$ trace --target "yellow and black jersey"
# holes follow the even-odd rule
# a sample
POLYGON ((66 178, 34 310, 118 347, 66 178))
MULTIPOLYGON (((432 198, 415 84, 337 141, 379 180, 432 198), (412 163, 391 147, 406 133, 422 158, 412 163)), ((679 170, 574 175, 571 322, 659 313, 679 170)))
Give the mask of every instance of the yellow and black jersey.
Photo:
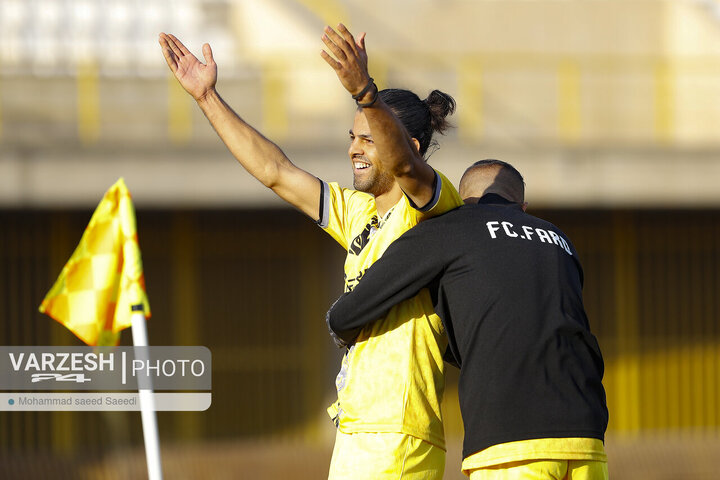
MULTIPOLYGON (((343 433, 369 432, 395 432, 409 434, 444 448, 444 438, 440 405, 444 386, 443 356, 447 343, 441 321, 435 313, 428 291, 424 290, 417 295, 393 307, 385 317, 362 330, 345 355, 337 379, 338 400, 327 410, 343 433)), ((335 183, 323 183, 319 225, 347 250, 345 266, 345 291, 351 291, 366 271, 383 253, 394 240, 422 220, 442 214, 463 204, 453 184, 437 171, 433 199, 424 208, 416 208, 405 195, 382 218, 378 216, 373 195, 340 187, 335 183)))

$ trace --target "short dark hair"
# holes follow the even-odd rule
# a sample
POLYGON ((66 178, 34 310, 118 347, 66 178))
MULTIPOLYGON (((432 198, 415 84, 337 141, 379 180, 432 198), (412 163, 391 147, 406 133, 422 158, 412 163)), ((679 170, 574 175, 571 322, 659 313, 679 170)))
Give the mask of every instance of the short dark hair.
POLYGON ((524 189, 525 184, 523 176, 520 173, 515 167, 508 163, 504 161, 496 159, 483 159, 485 160, 480 160, 472 164, 469 168, 472 168, 478 166, 488 166, 497 165, 508 170, 512 174, 517 177, 524 189))
POLYGON ((497 159, 485 159, 476 162, 466 169, 462 176, 459 186, 459 191, 464 199, 471 197, 477 197, 489 193, 496 193, 513 202, 520 203, 524 203, 524 192, 525 188, 524 179, 517 169, 508 163, 497 159), (487 178, 480 180, 476 174, 489 168, 496 170, 497 174, 492 176, 493 179, 492 184, 485 184, 487 178))
POLYGON ((379 92, 380 97, 391 109, 405 127, 411 137, 417 139, 419 143, 419 154, 424 157, 430 146, 436 146, 437 142, 432 139, 434 132, 442 134, 451 126, 446 117, 454 112, 456 104, 454 99, 449 95, 438 90, 433 90, 425 100, 421 100, 416 94, 408 90, 400 89, 386 89, 379 92))

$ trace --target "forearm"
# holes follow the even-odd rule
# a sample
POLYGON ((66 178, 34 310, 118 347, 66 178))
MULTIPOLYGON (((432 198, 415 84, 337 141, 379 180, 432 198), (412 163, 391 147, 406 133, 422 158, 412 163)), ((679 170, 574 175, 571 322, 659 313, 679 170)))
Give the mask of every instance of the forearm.
POLYGON ((329 328, 339 337, 347 342, 353 339, 364 326, 386 315, 391 308, 398 303, 414 296, 441 272, 443 265, 443 257, 437 249, 439 244, 434 243, 434 238, 424 238, 428 232, 427 228, 423 230, 424 224, 413 228, 391 244, 382 257, 367 270, 360 281, 352 291, 340 297, 328 312, 326 318, 329 328))
POLYGON ((202 98, 197 100, 199 106, 219 136, 233 155, 244 168, 268 188, 272 188, 277 183, 279 170, 283 164, 289 161, 280 148, 242 119, 222 98, 214 88, 202 98))
POLYGON ((389 106, 378 98, 370 108, 363 108, 378 154, 379 159, 385 169, 393 174, 403 191, 418 205, 425 205, 432 197, 432 190, 435 174, 434 170, 427 164, 420 154, 416 145, 401 122, 395 115, 389 106))
POLYGON ((391 172, 395 176, 399 177, 408 175, 412 172, 415 160, 420 158, 411 139, 405 128, 391 110, 379 97, 372 107, 363 109, 371 131, 373 140, 380 154, 380 160, 384 168, 391 172))
POLYGON ((284 200, 315 220, 319 219, 320 182, 313 176, 294 165, 277 145, 268 139, 237 115, 213 88, 208 94, 197 100, 199 106, 219 136, 236 159, 249 173, 267 187, 271 189, 284 200))

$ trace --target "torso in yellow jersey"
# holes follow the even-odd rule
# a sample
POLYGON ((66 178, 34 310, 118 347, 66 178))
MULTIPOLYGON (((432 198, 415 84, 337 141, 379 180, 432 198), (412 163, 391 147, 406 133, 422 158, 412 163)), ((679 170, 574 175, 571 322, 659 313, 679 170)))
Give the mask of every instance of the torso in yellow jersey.
MULTIPOLYGON (((423 289, 418 295, 393 307, 386 316, 364 329, 345 355, 337 379, 338 401, 328 410, 342 432, 397 432, 412 435, 444 448, 444 439, 440 406, 444 385, 444 369, 442 356, 447 344, 441 322, 435 313, 428 291, 423 289)), ((341 188, 336 184, 324 184, 324 205, 320 225, 348 251, 345 266, 345 290, 352 290, 364 273, 384 252, 392 242, 423 219, 438 215, 461 205, 462 202, 453 185, 439 172, 435 197, 426 210, 421 211, 413 207, 405 196, 380 219, 377 214, 374 198, 369 194, 341 188)))

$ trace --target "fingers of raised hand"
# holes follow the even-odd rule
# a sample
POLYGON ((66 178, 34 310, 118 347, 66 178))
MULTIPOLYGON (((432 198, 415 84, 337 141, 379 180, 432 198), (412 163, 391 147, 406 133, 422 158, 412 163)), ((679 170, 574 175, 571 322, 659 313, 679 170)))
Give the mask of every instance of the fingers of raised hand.
POLYGON ((163 55, 168 65, 174 73, 177 68, 177 58, 168 43, 165 37, 161 35, 159 38, 159 43, 161 47, 163 55))
POLYGON ((206 64, 210 65, 215 63, 211 47, 208 43, 205 43, 202 48, 203 55, 206 62, 206 64))
MULTIPOLYGON (((323 42, 338 60, 342 61, 347 58, 345 51, 338 44, 336 40, 332 39, 327 33, 322 36, 323 42)), ((339 37, 335 36, 339 39, 339 37)))
POLYGON ((338 24, 338 29, 342 28, 345 32, 344 36, 340 34, 330 26, 326 26, 325 29, 326 34, 341 48, 348 57, 353 56, 357 56, 358 53, 353 36, 350 33, 342 24, 338 24))
POLYGON ((186 48, 182 42, 173 35, 172 34, 168 34, 169 38, 173 41, 172 42, 179 51, 184 55, 192 55, 190 51, 186 48))
POLYGON ((176 59, 173 53, 168 49, 163 49, 163 53, 165 60, 172 72, 174 72, 177 70, 178 66, 176 59))
POLYGON ((344 25, 345 24, 340 23, 337 28, 339 33, 348 46, 352 49, 355 54, 357 54, 357 45, 355 40, 353 36, 349 31, 344 25))
POLYGON ((365 45, 365 39, 366 33, 362 32, 358 37, 355 44, 359 55, 367 59, 367 55, 365 45))
POLYGON ((323 59, 335 70, 339 70, 342 66, 342 65, 329 55, 326 51, 322 50, 320 54, 323 59))
POLYGON ((169 37, 167 42, 168 46, 179 61, 183 56, 184 56, 182 52, 178 47, 174 41, 169 37))

